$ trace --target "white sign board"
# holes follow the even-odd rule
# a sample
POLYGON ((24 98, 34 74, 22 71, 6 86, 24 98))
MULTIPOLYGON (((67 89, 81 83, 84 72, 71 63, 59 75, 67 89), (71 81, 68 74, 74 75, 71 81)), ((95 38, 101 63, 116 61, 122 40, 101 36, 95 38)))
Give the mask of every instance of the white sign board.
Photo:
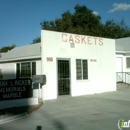
POLYGON ((46 76, 44 75, 33 75, 32 80, 33 83, 46 83, 46 76))

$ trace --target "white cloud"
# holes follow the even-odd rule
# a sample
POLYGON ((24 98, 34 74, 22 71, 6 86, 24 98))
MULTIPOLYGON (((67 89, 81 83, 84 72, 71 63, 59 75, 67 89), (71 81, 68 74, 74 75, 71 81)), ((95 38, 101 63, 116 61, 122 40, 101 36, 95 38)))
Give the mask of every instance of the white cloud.
POLYGON ((92 12, 92 13, 97 16, 99 15, 99 13, 95 11, 92 12))
POLYGON ((121 3, 120 4, 114 3, 113 6, 114 8, 109 11, 109 13, 113 13, 119 11, 123 11, 130 10, 130 4, 123 3, 125 4, 121 3))

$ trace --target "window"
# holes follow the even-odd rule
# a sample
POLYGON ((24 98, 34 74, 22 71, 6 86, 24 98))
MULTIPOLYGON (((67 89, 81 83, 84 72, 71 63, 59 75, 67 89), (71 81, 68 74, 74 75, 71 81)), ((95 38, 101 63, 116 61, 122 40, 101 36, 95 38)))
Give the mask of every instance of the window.
POLYGON ((87 60, 82 60, 83 70, 83 79, 88 79, 88 68, 87 63, 88 65, 87 60))
POLYGON ((20 64, 18 62, 16 65, 16 70, 17 68, 16 73, 16 77, 19 78, 20 76, 20 64))
POLYGON ((32 62, 32 76, 35 75, 36 75, 36 62, 32 62))
POLYGON ((81 65, 81 61, 82 60, 78 59, 76 61, 76 71, 77 75, 76 75, 78 80, 82 79, 82 72, 81 65))
POLYGON ((33 77, 32 76, 32 75, 36 75, 36 62, 25 62, 23 63, 17 63, 16 66, 17 73, 16 74, 17 79, 18 78, 22 77, 20 78, 26 78, 24 77, 29 78, 33 77))
POLYGON ((31 69, 30 62, 26 62, 28 63, 21 63, 21 77, 31 77, 31 69))
POLYGON ((127 57, 126 60, 126 68, 130 68, 130 57, 127 57))
POLYGON ((76 78, 77 80, 88 79, 88 64, 87 60, 76 59, 76 78))
POLYGON ((2 69, 0 69, 0 79, 2 79, 3 78, 2 73, 2 69))

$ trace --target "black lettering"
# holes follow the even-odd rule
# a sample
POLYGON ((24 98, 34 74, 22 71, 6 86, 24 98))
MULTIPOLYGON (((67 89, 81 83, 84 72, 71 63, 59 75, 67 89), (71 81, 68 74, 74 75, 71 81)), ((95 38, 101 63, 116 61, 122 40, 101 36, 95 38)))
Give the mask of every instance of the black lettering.
POLYGON ((26 87, 24 85, 23 87, 23 91, 26 91, 26 87))
POLYGON ((6 88, 6 90, 5 88, 6 92, 10 92, 10 88, 6 88))
POLYGON ((13 85, 12 81, 10 81, 10 86, 14 86, 14 83, 13 85))
POLYGON ((3 88, 0 88, 0 92, 3 92, 3 88))
POLYGON ((5 86, 9 86, 8 83, 8 81, 0 81, 0 86, 3 86, 1 87, 5 86))
POLYGON ((30 85, 30 83, 31 85, 30 80, 16 80, 15 83, 15 85, 19 86, 26 85, 30 85))
POLYGON ((5 88, 1 88, 0 91, 1 92, 5 93, 4 92, 6 91, 5 88))
POLYGON ((31 85, 31 81, 29 79, 27 82, 27 85, 31 85))
POLYGON ((3 94, 3 98, 5 99, 6 97, 6 99, 15 98, 21 98, 22 96, 22 92, 18 92, 20 93, 9 93, 3 94))

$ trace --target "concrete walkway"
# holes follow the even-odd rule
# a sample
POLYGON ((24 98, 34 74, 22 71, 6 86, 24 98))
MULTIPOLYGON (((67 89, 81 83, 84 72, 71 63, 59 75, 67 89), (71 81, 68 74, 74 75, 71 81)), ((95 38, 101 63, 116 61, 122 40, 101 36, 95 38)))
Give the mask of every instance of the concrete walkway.
POLYGON ((118 130, 118 125, 117 127, 118 120, 122 118, 126 121, 130 120, 130 88, 125 88, 127 89, 122 89, 115 92, 110 92, 99 94, 82 96, 76 97, 72 97, 68 96, 59 98, 55 100, 50 100, 45 102, 45 104, 36 111, 31 114, 30 115, 15 121, 9 123, 3 124, 0 125, 0 130, 10 130, 8 129, 15 130, 118 130))

